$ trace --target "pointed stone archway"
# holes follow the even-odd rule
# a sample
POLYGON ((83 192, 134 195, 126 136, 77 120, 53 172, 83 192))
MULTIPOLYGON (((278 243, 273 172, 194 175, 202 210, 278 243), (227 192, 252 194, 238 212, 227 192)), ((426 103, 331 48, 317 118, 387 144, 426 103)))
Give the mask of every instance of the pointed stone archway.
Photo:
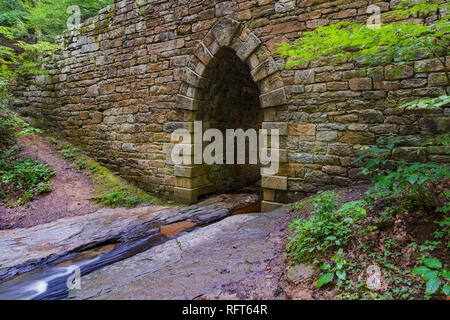
MULTIPOLYGON (((235 20, 224 18, 215 24, 205 37, 195 48, 192 56, 187 67, 183 69, 179 77, 182 82, 177 100, 177 107, 182 114, 183 121, 174 124, 174 128, 184 128, 193 134, 194 126, 194 121, 205 120, 205 107, 210 101, 205 93, 215 80, 212 75, 216 67, 221 67, 221 59, 234 56, 238 60, 237 64, 241 63, 247 65, 249 77, 257 88, 259 97, 258 107, 262 109, 261 122, 262 129, 279 129, 281 141, 288 136, 287 123, 273 121, 275 112, 278 108, 287 104, 287 99, 283 82, 279 74, 279 70, 269 51, 252 31, 235 20)), ((206 165, 182 165, 174 167, 175 182, 174 193, 175 201, 192 204, 197 202, 199 196, 217 191, 215 185, 207 180, 206 165)), ((280 205, 274 201, 276 192, 282 192, 287 190, 287 176, 279 174, 272 176, 262 176, 262 186, 264 193, 263 210, 267 211, 280 205)), ((287 163, 287 149, 279 149, 280 159, 280 169, 282 163, 287 163)), ((168 150, 168 160, 170 157, 170 150, 168 150)), ((283 142, 279 145, 283 148, 283 142)), ((192 143, 191 147, 192 151, 194 147, 192 143)))

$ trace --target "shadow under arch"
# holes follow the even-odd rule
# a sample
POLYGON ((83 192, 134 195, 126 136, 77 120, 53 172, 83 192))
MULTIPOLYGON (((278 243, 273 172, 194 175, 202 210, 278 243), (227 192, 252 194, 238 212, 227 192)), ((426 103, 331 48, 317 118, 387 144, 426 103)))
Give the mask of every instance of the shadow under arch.
MULTIPOLYGON (((173 128, 184 128, 193 133, 193 121, 205 121, 207 126, 203 130, 209 127, 224 129, 250 128, 279 129, 282 137, 287 135, 287 124, 283 121, 278 122, 273 119, 274 110, 288 103, 282 79, 276 63, 269 51, 253 32, 237 21, 227 18, 220 19, 194 49, 187 67, 183 69, 179 77, 181 83, 176 106, 182 114, 183 121, 176 123, 173 128), (234 112, 240 112, 241 116, 229 116, 234 112)), ((227 184, 216 183, 209 178, 210 171, 206 165, 182 165, 174 167, 175 182, 174 197, 176 201, 184 203, 196 203, 199 196, 221 190, 218 185, 224 185, 227 190, 227 184)), ((287 190, 287 177, 279 175, 268 177, 262 177, 262 186, 265 200, 272 200, 271 192, 287 190), (274 185, 273 180, 279 180, 274 185)), ((254 181, 261 177, 259 168, 236 167, 232 177, 240 177, 234 182, 230 181, 231 188, 237 188, 254 181)), ((280 163, 287 163, 287 150, 280 150, 280 163)))

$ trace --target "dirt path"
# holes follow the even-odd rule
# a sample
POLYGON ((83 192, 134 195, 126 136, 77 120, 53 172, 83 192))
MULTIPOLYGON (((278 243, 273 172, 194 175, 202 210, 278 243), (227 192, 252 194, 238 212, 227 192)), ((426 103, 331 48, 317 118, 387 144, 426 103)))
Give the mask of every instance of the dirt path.
POLYGON ((21 207, 13 208, 8 208, 0 203, 0 229, 27 228, 42 224, 51 222, 62 218, 78 216, 89 214, 96 211, 100 208, 89 201, 92 196, 94 190, 94 186, 89 178, 74 168, 72 164, 64 160, 53 150, 52 146, 44 137, 38 136, 29 136, 19 138, 19 143, 24 149, 22 153, 27 157, 36 158, 50 165, 55 172, 53 179, 52 192, 42 196, 21 207))

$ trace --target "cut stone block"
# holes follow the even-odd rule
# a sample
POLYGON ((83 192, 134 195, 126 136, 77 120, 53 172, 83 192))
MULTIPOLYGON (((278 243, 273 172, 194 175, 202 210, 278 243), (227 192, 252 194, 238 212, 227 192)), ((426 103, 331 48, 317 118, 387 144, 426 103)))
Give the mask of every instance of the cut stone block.
POLYGON ((281 88, 267 93, 260 96, 260 100, 261 106, 262 108, 266 108, 270 107, 279 106, 283 105, 287 103, 287 99, 284 88, 281 88))
POLYGON ((262 176, 262 187, 264 188, 278 190, 287 190, 287 181, 288 181, 287 177, 277 176, 262 176))

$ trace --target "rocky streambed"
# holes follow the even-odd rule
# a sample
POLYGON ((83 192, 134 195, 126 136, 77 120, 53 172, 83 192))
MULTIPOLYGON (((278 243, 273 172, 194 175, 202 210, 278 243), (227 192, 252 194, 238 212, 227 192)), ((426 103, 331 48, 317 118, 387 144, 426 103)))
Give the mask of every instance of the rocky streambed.
POLYGON ((102 268, 81 278, 80 289, 70 290, 68 299, 138 299, 286 299, 282 282, 284 270, 282 262, 284 249, 285 228, 288 214, 282 209, 269 213, 262 213, 232 216, 161 244, 130 258, 102 268))
POLYGON ((0 299, 44 299, 65 298, 67 294, 67 279, 73 275, 75 265, 83 276, 101 268, 129 258, 177 237, 183 237, 187 231, 196 230, 232 215, 258 211, 260 196, 249 194, 217 195, 197 205, 179 208, 145 207, 129 210, 102 210, 90 215, 64 219, 27 229, 6 230, 0 232, 0 281, 0 299))

